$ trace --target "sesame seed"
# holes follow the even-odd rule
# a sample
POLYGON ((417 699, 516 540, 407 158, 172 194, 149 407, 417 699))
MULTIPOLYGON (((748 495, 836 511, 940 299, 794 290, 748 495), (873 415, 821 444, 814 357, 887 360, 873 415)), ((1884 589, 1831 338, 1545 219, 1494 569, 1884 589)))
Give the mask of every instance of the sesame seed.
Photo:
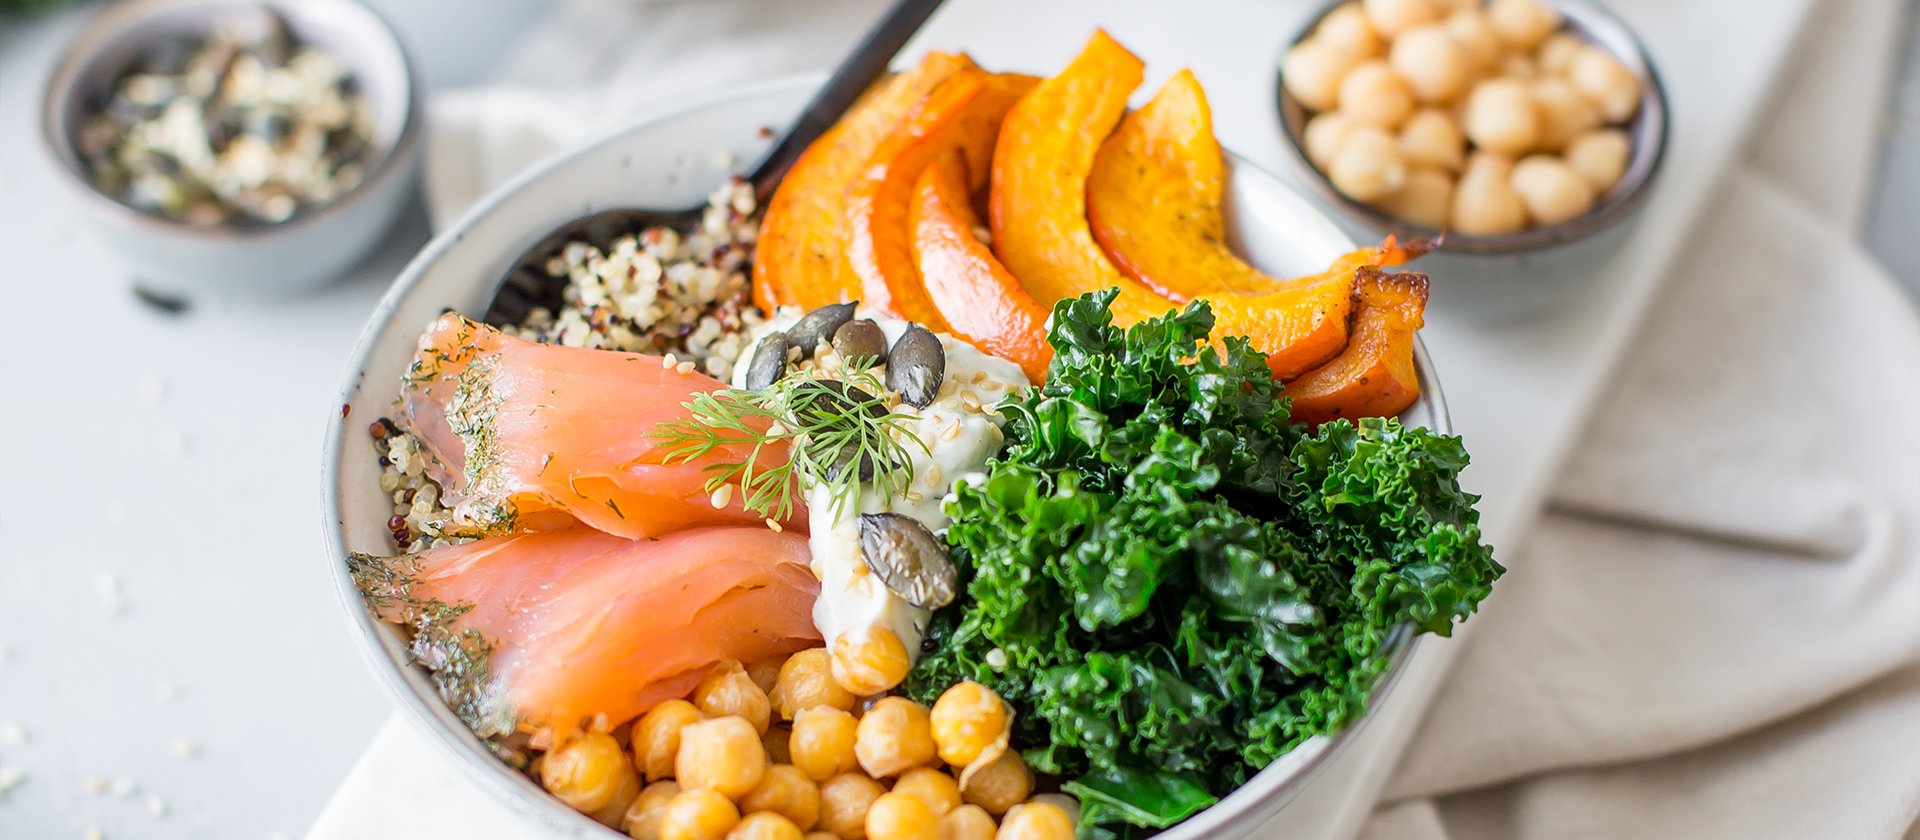
POLYGON ((924 501, 924 495, 916 491, 908 491, 902 496, 906 501, 916 503, 924 501))
POLYGON ((83 840, 104 840, 104 836, 99 829, 90 827, 83 834, 83 840))
POLYGON ((141 378, 138 384, 138 395, 147 402, 154 403, 160 402, 166 395, 166 382, 157 375, 148 375, 141 378))
POLYGON ((963 406, 972 411, 977 412, 981 410, 982 405, 980 401, 973 391, 969 390, 964 390, 960 392, 960 400, 963 406))
POLYGON ((147 811, 152 815, 156 817, 164 817, 168 812, 168 805, 163 799, 156 795, 149 795, 145 802, 147 811))
POLYGON ((177 430, 170 430, 160 435, 159 444, 162 453, 170 457, 179 457, 185 454, 187 447, 187 440, 184 434, 177 430))
POLYGON ((82 783, 83 788, 88 791, 96 794, 105 792, 108 788, 108 784, 106 780, 100 777, 91 775, 83 778, 82 783))
POLYGON ((780 533, 784 531, 783 525, 776 520, 768 517, 765 521, 767 527, 772 531, 776 533, 780 533))
POLYGON ((697 367, 692 361, 683 361, 676 365, 675 370, 680 374, 685 375, 693 373, 697 367))
POLYGON ((734 486, 730 484, 724 484, 713 492, 710 498, 711 506, 717 509, 725 509, 731 501, 734 493, 734 486))
POLYGON ((925 474, 926 481, 931 486, 937 486, 943 476, 943 472, 941 466, 936 462, 928 464, 925 474))
POLYGON ((173 750, 177 756, 184 758, 190 758, 199 754, 200 748, 196 742, 186 738, 175 738, 172 744, 173 750))
POLYGON ((156 685, 155 692, 156 699, 162 702, 170 702, 176 699, 179 695, 180 689, 176 684, 162 682, 156 685))
POLYGON ((136 792, 138 786, 129 778, 120 778, 112 781, 108 787, 108 791, 114 798, 125 798, 136 792))
POLYGON ((4 799, 12 788, 17 787, 25 781, 25 773, 15 768, 7 767, 0 767, 0 799, 4 799))
POLYGON ((940 434, 940 439, 944 441, 951 441, 957 439, 961 430, 961 426, 957 421, 945 428, 940 434))
POLYGON ((1008 657, 1004 650, 998 647, 996 647, 988 651, 984 658, 986 664, 995 670, 1000 670, 1005 668, 1008 663, 1008 657))
POLYGON ((0 745, 9 746, 19 746, 27 742, 27 731, 23 726, 13 721, 2 721, 0 725, 0 745))
POLYGON ((678 362, 675 353, 669 352, 662 357, 662 369, 673 369, 678 362))

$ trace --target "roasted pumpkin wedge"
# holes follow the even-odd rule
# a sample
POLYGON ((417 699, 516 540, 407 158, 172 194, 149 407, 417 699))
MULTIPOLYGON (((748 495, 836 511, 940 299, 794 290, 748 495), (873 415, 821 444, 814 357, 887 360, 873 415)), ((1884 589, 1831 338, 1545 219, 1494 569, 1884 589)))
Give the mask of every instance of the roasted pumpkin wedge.
POLYGON ((1416 331, 1421 327, 1429 290, 1428 277, 1417 273, 1388 273, 1376 265, 1357 269, 1354 322, 1348 346, 1330 362, 1287 383, 1284 394, 1292 399, 1293 418, 1312 425, 1335 419, 1398 415, 1418 398, 1420 386, 1412 357, 1416 331))
POLYGON ((845 269, 845 200, 849 187, 878 146, 913 107, 950 76, 975 66, 966 55, 932 52, 913 68, 885 79, 862 97, 837 124, 811 144, 788 172, 766 207, 754 258, 753 285, 755 302, 768 313, 779 304, 796 304, 809 309, 860 297, 860 280, 845 269))
POLYGON ((868 307, 885 310, 939 331, 948 325, 926 295, 912 251, 913 232, 909 220, 914 188, 921 173, 943 152, 958 151, 970 165, 984 172, 989 165, 1002 120, 1017 99, 1039 82, 1037 78, 1014 74, 992 74, 968 68, 952 75, 916 106, 879 145, 849 189, 846 198, 846 269, 860 281, 861 298, 868 307))
POLYGON ((1093 238, 1086 219, 1088 178, 1101 144, 1120 120, 1129 97, 1143 79, 1144 63, 1102 31, 1096 31, 1080 52, 1061 73, 1042 82, 1019 101, 1005 119, 995 149, 990 200, 993 247, 1000 260, 1041 304, 1048 306, 1061 299, 1111 287, 1121 289, 1112 309, 1117 324, 1125 325, 1165 313, 1175 303, 1121 274, 1093 238))
POLYGON ((981 224, 970 206, 967 163, 958 150, 950 150, 922 172, 915 187, 911 216, 914 254, 926 294, 954 334, 985 351, 1018 364, 1033 383, 1043 382, 1053 352, 1045 333, 1049 310, 1038 303, 974 233, 981 224))

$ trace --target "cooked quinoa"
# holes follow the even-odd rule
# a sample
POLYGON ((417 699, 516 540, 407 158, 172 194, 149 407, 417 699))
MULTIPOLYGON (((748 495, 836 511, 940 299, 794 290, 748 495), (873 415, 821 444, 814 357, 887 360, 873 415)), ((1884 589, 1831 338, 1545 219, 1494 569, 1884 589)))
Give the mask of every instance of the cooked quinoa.
MULTIPOLYGON (((567 279, 559 311, 536 307, 519 323, 502 326, 505 332, 541 343, 674 356, 723 381, 728 380, 753 327, 763 320, 751 300, 748 274, 759 221, 753 190, 743 181, 734 178, 712 193, 698 229, 685 233, 658 227, 616 239, 604 249, 583 241, 569 242, 546 268, 551 277, 567 279)), ((441 501, 442 488, 427 475, 428 453, 404 425, 404 417, 397 405, 391 417, 378 419, 368 429, 381 468, 380 485, 393 504, 388 528, 397 550, 415 551, 469 541, 481 536, 479 527, 459 521, 441 501)))

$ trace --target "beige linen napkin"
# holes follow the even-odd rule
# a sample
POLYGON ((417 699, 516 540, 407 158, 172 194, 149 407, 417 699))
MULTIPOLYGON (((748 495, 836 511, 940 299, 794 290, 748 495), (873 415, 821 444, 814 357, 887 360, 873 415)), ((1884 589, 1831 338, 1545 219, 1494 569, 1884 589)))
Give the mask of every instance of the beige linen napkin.
POLYGON ((1886 273, 1853 241, 1871 172, 1871 142, 1901 8, 1884 0, 1828 0, 1754 152, 1703 220, 1693 251, 1680 265, 1531 534, 1423 722, 1365 835, 1370 840, 1497 838, 1920 838, 1920 436, 1910 431, 1920 409, 1920 319, 1886 273))
MULTIPOLYGON (((1886 276, 1850 242, 1868 170, 1865 152, 1898 0, 1826 0, 1797 77, 1754 155, 1768 174, 1749 166, 1726 190, 1618 377, 1554 495, 1553 506, 1524 545, 1502 547, 1514 571, 1496 592, 1415 739, 1366 834, 1372 840, 1498 838, 1901 838, 1920 810, 1920 433, 1920 323, 1886 276)), ((446 97, 436 105, 427 175, 430 212, 443 224, 484 191, 555 148, 609 128, 634 111, 732 83, 825 66, 857 37, 879 0, 690 2, 642 7, 614 0, 569 3, 501 75, 514 84, 446 97)))

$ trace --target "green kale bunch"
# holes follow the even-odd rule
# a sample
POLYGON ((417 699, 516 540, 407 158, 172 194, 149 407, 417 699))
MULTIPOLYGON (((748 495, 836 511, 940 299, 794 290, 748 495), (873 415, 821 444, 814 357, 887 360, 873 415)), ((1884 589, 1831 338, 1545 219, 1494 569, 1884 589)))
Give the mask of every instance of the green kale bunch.
POLYGON ((1458 439, 1389 420, 1335 421, 1311 430, 1289 421, 1287 401, 1261 355, 1240 338, 1227 338, 1218 353, 1207 342, 1214 318, 1205 302, 1122 331, 1111 325, 1112 290, 1057 304, 1049 339, 1057 351, 1045 385, 1002 404, 1008 443, 981 481, 958 483, 946 538, 965 581, 965 596, 934 615, 925 655, 910 676, 909 692, 928 703, 953 682, 971 678, 998 690, 1018 711, 1015 743, 1035 770, 1058 775, 1083 804, 1083 834, 1130 835, 1173 824, 1212 803, 1310 736, 1336 732, 1360 716, 1400 637, 1412 632, 1450 633, 1453 622, 1472 613, 1504 570, 1481 541, 1473 497, 1455 481, 1468 458, 1458 439))

